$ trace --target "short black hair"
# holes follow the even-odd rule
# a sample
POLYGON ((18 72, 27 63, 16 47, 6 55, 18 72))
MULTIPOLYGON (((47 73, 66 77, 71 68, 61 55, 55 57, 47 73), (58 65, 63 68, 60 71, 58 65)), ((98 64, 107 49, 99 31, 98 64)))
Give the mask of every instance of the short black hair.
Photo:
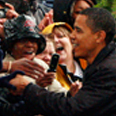
POLYGON ((115 26, 116 28, 115 24, 115 20, 114 18, 109 11, 103 8, 89 8, 87 9, 86 9, 80 12, 79 14, 86 15, 88 17, 86 22, 88 26, 92 29, 92 33, 93 31, 94 33, 98 31, 103 30, 106 32, 106 40, 105 38, 106 44, 110 43, 110 41, 112 41, 114 37, 115 33, 115 26))

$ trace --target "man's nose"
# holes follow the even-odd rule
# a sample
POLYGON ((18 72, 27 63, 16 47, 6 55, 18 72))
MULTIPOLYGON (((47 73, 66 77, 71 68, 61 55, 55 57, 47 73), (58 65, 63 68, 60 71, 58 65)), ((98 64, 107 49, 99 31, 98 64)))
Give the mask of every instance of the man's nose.
POLYGON ((73 30, 71 34, 70 33, 70 37, 72 44, 75 40, 75 35, 73 30))

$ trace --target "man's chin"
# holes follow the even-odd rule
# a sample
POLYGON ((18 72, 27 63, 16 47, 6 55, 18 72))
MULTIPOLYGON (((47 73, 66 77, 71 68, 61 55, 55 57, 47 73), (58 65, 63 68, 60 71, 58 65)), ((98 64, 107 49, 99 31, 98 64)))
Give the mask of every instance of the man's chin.
POLYGON ((74 57, 77 58, 83 58, 83 56, 77 53, 74 53, 74 57))

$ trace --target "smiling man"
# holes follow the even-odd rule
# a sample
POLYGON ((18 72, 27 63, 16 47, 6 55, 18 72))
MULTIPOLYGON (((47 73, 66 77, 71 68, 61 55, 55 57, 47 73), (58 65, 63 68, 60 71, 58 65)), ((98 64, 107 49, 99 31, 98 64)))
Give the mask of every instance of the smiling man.
POLYGON ((68 98, 65 97, 61 94, 57 94, 51 93, 43 89, 36 85, 31 84, 23 78, 22 77, 13 79, 10 83, 16 86, 17 86, 17 94, 22 91, 27 106, 30 110, 34 114, 40 113, 46 116, 115 116, 116 114, 116 75, 116 54, 115 43, 113 42, 113 38, 115 34, 115 21, 113 17, 107 10, 100 8, 91 8, 89 9, 83 10, 78 16, 74 24, 74 29, 71 35, 71 38, 74 45, 75 56, 83 58, 87 60, 89 65, 85 71, 84 74, 83 86, 74 97, 68 98), (22 82, 25 84, 21 85, 23 84, 17 80, 23 81, 22 82))

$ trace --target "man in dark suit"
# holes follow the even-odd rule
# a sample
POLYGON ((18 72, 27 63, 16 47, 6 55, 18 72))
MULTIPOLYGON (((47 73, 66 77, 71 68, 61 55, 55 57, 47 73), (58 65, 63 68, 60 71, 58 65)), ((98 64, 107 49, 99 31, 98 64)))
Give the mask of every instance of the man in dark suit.
POLYGON ((30 83, 21 76, 14 79, 9 82, 17 87, 17 91, 14 91, 15 94, 23 94, 25 102, 31 113, 36 114, 42 114, 46 116, 115 116, 116 114, 116 59, 116 53, 115 44, 113 40, 113 38, 115 34, 115 21, 113 17, 107 10, 100 8, 89 8, 80 12, 74 23, 74 29, 71 35, 71 39, 73 44, 74 44, 74 53, 75 57, 83 58, 87 60, 88 64, 88 66, 85 71, 84 74, 83 86, 79 91, 74 97, 66 98, 63 94, 59 94, 51 93, 44 89, 36 85, 34 85, 30 83))

